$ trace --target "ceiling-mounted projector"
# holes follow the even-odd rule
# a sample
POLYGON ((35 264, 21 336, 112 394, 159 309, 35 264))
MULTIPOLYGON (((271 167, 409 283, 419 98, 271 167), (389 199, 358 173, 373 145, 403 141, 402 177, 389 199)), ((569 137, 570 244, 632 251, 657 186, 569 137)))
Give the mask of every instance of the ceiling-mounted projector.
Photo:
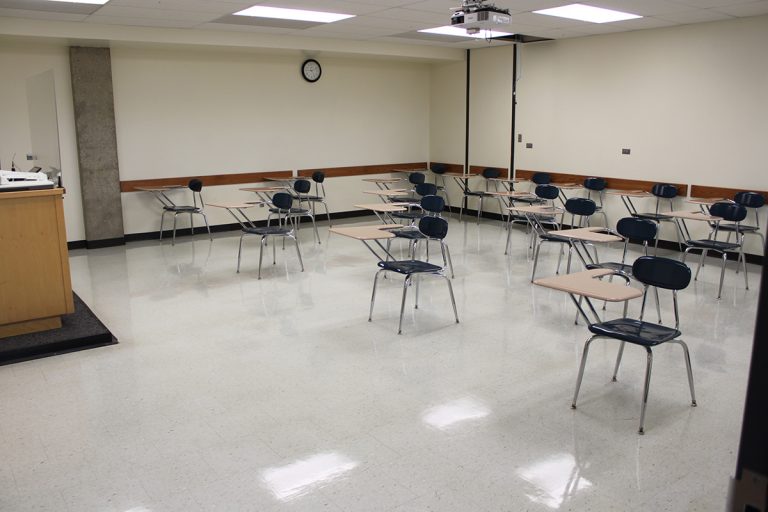
POLYGON ((511 19, 509 10, 498 8, 491 4, 486 3, 486 0, 463 0, 461 7, 454 8, 453 14, 451 18, 451 26, 466 29, 468 34, 476 34, 482 30, 497 31, 504 31, 510 25, 511 19))

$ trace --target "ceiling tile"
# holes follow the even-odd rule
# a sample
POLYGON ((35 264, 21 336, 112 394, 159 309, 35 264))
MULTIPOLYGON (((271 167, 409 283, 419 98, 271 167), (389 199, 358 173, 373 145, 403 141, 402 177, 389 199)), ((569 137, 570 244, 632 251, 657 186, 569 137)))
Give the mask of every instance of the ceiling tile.
POLYGON ((764 0, 762 1, 736 4, 732 5, 716 7, 713 10, 734 16, 741 17, 755 16, 768 14, 768 0, 764 0))
POLYGON ((37 19, 59 21, 84 21, 89 16, 86 14, 65 13, 59 12, 50 12, 8 8, 0 7, 0 16, 37 19))
POLYGON ((658 18, 683 24, 715 21, 729 19, 733 18, 730 15, 710 9, 695 9, 674 13, 668 13, 657 16, 658 18))
POLYGON ((0 8, 20 9, 30 11, 53 12, 76 14, 91 14, 103 6, 100 5, 71 3, 67 2, 52 2, 44 0, 0 0, 0 8))

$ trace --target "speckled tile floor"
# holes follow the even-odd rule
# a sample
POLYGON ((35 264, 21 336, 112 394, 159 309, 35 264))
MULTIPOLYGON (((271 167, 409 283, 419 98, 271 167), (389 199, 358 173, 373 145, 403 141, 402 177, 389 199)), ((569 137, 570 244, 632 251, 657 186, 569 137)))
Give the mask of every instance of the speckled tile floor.
MULTIPOLYGON (((266 264, 262 280, 256 280, 257 242, 247 244, 241 275, 235 273, 237 234, 219 234, 211 244, 204 236, 180 238, 177 243, 139 242, 120 247, 70 253, 74 289, 121 341, 119 345, 0 367, 0 511, 140 512, 191 511, 451 511, 722 510, 736 461, 760 270, 750 265, 751 291, 729 267, 722 300, 716 300, 718 266, 706 265, 700 280, 681 293, 682 332, 690 347, 699 406, 691 409, 683 360, 678 345, 657 348, 644 436, 636 434, 645 360, 644 351, 627 349, 618 383, 610 383, 617 344, 599 341, 593 345, 577 411, 569 408, 586 328, 573 322, 575 310, 565 294, 530 285, 526 234, 514 227, 510 256, 502 254, 506 230, 496 221, 459 223, 451 216, 448 240, 456 270, 454 285, 461 324, 454 324, 444 282, 423 280, 419 310, 407 309, 403 336, 396 336, 401 279, 381 281, 372 324, 366 321, 376 260, 359 242, 321 230, 322 245, 313 244, 309 229, 300 233, 306 271, 301 274, 293 250, 279 251, 277 265, 266 264)), ((558 248, 544 248, 537 275, 553 274, 558 248)), ((619 258, 619 246, 601 249, 602 260, 619 258)), ((607 315, 618 315, 621 307, 609 305, 607 315)), ((672 319, 668 301, 664 318, 672 319)))

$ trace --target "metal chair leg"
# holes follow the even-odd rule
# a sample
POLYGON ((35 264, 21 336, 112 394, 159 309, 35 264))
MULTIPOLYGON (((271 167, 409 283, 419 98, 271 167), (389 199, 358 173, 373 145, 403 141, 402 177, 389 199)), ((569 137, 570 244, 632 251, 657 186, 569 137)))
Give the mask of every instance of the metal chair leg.
POLYGON ((699 273, 700 270, 703 265, 705 256, 708 252, 708 250, 703 248, 700 256, 699 261, 695 275, 694 280, 697 280, 699 273))
POLYGON ((721 297, 722 290, 724 279, 724 275, 727 259, 727 253, 723 251, 722 257, 721 272, 719 285, 718 294, 717 298, 720 299, 721 297))
POLYGON ((456 323, 459 323, 459 319, 458 317, 456 304, 453 290, 451 281, 445 276, 441 276, 445 278, 448 286, 449 292, 454 313, 455 317, 456 323))
POLYGON ((304 272, 304 268, 302 256, 301 255, 298 241, 296 237, 292 235, 288 235, 289 237, 293 239, 295 246, 298 258, 300 263, 301 271, 304 272))
POLYGON ((696 408, 697 405, 694 387, 693 377, 691 364, 689 350, 686 343, 681 340, 673 340, 674 343, 680 344, 683 349, 687 372, 691 397, 691 405, 696 408))
POLYGON ((321 244, 321 242, 317 228, 314 215, 309 215, 313 225, 315 237, 316 237, 318 244, 321 244))
MULTIPOLYGON (((744 277, 745 283, 745 289, 749 291, 748 282, 748 278, 746 266, 746 260, 743 247, 743 237, 742 237, 740 249, 740 254, 744 277)), ((738 271, 738 265, 737 267, 737 273, 738 271)))
POLYGON ((368 321, 371 322, 372 320, 372 313, 373 311, 376 294, 377 285, 377 281, 379 276, 383 271, 384 270, 380 270, 374 275, 374 280, 371 301, 368 321))
POLYGON ((418 274, 414 276, 415 286, 415 304, 414 309, 418 309, 418 303, 419 295, 420 283, 421 279, 419 275, 418 274))
POLYGON ((531 282, 533 282, 535 278, 536 268, 537 268, 538 258, 542 241, 538 240, 535 247, 534 254, 533 263, 533 267, 531 277, 531 282))
POLYGON ((644 423, 645 415, 649 392, 650 384, 650 380, 652 368, 653 358, 652 350, 648 347, 646 347, 647 355, 647 364, 643 395, 641 409, 640 425, 639 428, 638 433, 642 435, 644 434, 644 423))
POLYGON ((616 361, 614 371, 612 378, 612 381, 615 382, 617 381, 617 375, 620 365, 622 358, 625 345, 626 342, 622 341, 618 352, 616 361))
POLYGON ((577 408, 576 404, 581 385, 587 358, 590 345, 597 337, 596 335, 589 338, 586 342, 583 350, 581 362, 579 372, 577 377, 577 381, 571 408, 576 409, 577 408))
POLYGON ((402 298, 401 305, 400 316, 398 330, 398 335, 402 334, 402 325, 407 293, 407 291, 411 281, 411 275, 405 277, 404 281, 402 298))
POLYGON ((166 213, 166 212, 164 209, 163 212, 161 214, 160 233, 159 241, 160 240, 162 240, 163 235, 163 231, 164 217, 166 213))
POLYGON ((177 213, 174 213, 173 229, 172 240, 172 245, 175 245, 176 227, 177 213))
POLYGON ((258 268, 258 273, 257 277, 260 281, 261 277, 261 272, 263 256, 263 249, 265 244, 266 236, 262 236, 260 243, 259 263, 258 268))
POLYGON ((658 323, 660 324, 662 323, 662 319, 660 309, 660 301, 659 297, 658 288, 654 287, 655 298, 657 314, 658 318, 658 323))
POLYGON ((238 251, 237 264, 237 268, 236 273, 239 273, 240 271, 241 260, 241 256, 243 240, 245 233, 242 233, 240 238, 238 251))
POLYGON ((193 216, 193 212, 190 212, 189 215, 190 217, 191 235, 194 235, 194 225, 193 216))
POLYGON ((213 241, 211 230, 208 222, 206 214, 201 212, 202 217, 203 215, 204 220, 209 236, 210 240, 213 241))
POLYGON ((444 261, 447 254, 447 259, 449 268, 451 272, 451 279, 455 278, 454 270, 450 253, 448 246, 442 241, 441 242, 441 248, 443 249, 443 253, 444 259, 444 261))

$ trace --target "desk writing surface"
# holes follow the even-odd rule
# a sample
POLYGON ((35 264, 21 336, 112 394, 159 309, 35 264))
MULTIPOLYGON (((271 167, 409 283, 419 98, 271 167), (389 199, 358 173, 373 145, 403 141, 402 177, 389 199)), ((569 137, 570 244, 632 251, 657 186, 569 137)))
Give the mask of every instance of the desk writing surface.
POLYGON ((641 190, 632 190, 610 189, 605 189, 606 193, 614 195, 621 195, 621 196, 638 198, 653 197, 651 193, 641 190))
POLYGON ((367 190, 362 192, 369 194, 383 196, 396 196, 406 194, 410 191, 407 189, 392 189, 390 190, 367 190))
POLYGON ((733 200, 726 198, 699 198, 691 197, 686 200, 686 202, 693 204, 707 205, 711 205, 720 202, 731 202, 732 204, 733 200))
POLYGON ((454 172, 446 172, 441 175, 456 178, 469 178, 477 176, 480 176, 477 174, 464 173, 454 172))
POLYGON ((575 273, 559 275, 535 280, 534 284, 544 287, 557 290, 576 295, 581 295, 593 299, 615 302, 621 302, 642 296, 642 290, 628 286, 621 282, 601 281, 598 277, 607 275, 613 272, 607 269, 595 269, 575 273))
POLYGON ((139 191, 154 192, 160 192, 171 191, 175 189, 187 188, 187 185, 165 185, 167 186, 151 187, 135 187, 135 190, 139 191))
POLYGON ((521 191, 489 191, 485 193, 493 196, 507 197, 512 198, 523 198, 521 197, 530 198, 535 197, 535 195, 529 192, 521 191))
POLYGON ((600 227, 587 227, 585 228, 581 228, 551 231, 547 234, 588 242, 608 243, 612 242, 623 241, 623 238, 614 234, 604 232, 606 228, 600 227))
POLYGON ((374 183, 396 183, 404 180, 401 178, 363 178, 362 181, 374 183))
POLYGON ((519 183, 523 181, 527 181, 527 180, 520 178, 488 178, 490 182, 491 181, 499 182, 512 183, 519 183))
POLYGON ((288 190, 288 188, 283 186, 271 186, 269 187, 248 187, 242 188, 239 190, 250 192, 263 193, 274 192, 278 192, 288 190))
POLYGON ((370 204, 357 204, 353 205, 354 207, 364 209, 380 212, 399 212, 408 210, 402 205, 406 205, 410 203, 372 203, 370 204))
POLYGON ((724 220, 720 217, 718 217, 707 214, 700 211, 673 211, 671 212, 665 212, 664 214, 670 217, 682 219, 687 220, 710 221, 714 222, 724 220))
POLYGON ((556 215, 560 214, 565 211, 560 208, 555 207, 540 205, 531 205, 529 206, 515 206, 507 207, 506 210, 514 211, 526 214, 541 215, 556 215))
POLYGON ((391 229, 393 225, 383 224, 377 225, 356 226, 342 227, 335 227, 329 228, 330 232, 360 240, 372 240, 394 238, 394 234, 387 230, 387 228, 391 229))
POLYGON ((584 187, 580 184, 570 182, 568 183, 552 183, 550 184, 558 188, 567 190, 580 189, 584 187))
POLYGON ((250 208, 255 206, 261 202, 256 202, 224 203, 212 203, 208 202, 210 203, 206 203, 206 206, 221 208, 228 209, 241 209, 250 208))

